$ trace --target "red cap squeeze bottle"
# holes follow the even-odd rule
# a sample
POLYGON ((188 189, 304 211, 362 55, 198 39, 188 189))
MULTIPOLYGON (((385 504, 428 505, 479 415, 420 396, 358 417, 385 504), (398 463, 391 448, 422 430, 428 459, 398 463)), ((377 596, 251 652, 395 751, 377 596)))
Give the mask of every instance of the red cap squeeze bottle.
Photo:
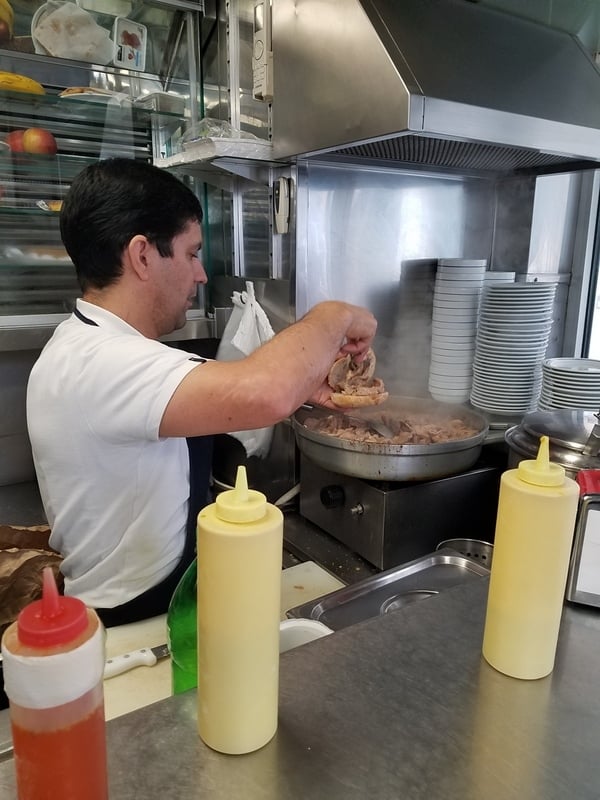
POLYGON ((49 566, 43 572, 42 599, 32 602, 21 611, 16 621, 5 631, 1 646, 5 687, 9 702, 18 800, 40 800, 48 795, 48 786, 52 787, 53 795, 64 800, 108 800, 103 685, 104 653, 104 630, 95 612, 76 598, 59 595, 52 570, 49 566))

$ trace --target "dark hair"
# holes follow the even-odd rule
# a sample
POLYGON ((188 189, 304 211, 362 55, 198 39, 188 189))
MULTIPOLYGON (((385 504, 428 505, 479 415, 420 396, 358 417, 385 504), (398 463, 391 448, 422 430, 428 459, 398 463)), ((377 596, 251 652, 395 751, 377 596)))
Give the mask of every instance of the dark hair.
POLYGON ((75 178, 63 202, 60 214, 60 230, 63 243, 75 267, 78 281, 83 291, 90 287, 103 288, 114 282, 122 274, 121 259, 123 250, 135 235, 143 234, 155 245, 162 256, 172 256, 172 239, 185 228, 190 221, 202 221, 202 207, 193 192, 171 173, 143 161, 123 158, 110 158, 84 168, 75 178))

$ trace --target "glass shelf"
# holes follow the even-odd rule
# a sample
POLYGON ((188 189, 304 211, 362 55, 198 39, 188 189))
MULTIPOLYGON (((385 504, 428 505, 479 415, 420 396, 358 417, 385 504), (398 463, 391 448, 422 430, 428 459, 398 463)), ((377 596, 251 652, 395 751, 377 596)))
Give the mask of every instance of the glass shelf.
MULTIPOLYGON (((57 212, 48 212, 38 207, 37 205, 29 206, 5 205, 0 200, 0 216, 16 216, 28 218, 29 217, 42 217, 47 218, 52 216, 57 217, 57 212)), ((0 262, 1 267, 3 262, 0 262)))
POLYGON ((59 153, 53 156, 36 155, 32 153, 7 153, 3 151, 0 155, 0 185, 8 181, 70 181, 85 167, 98 161, 95 157, 80 155, 66 155, 59 153))
MULTIPOLYGON (((118 92, 116 97, 81 93, 63 96, 57 91, 47 90, 46 95, 38 95, 33 93, 9 91, 0 89, 0 103, 3 113, 19 113, 25 106, 32 114, 43 115, 46 119, 50 115, 70 119, 75 112, 88 119, 102 119, 106 116, 107 108, 111 110, 118 108, 145 119, 150 115, 156 118, 180 123, 184 115, 185 105, 179 110, 172 110, 161 107, 159 92, 149 94, 147 99, 143 96, 137 100, 125 99, 118 92), (153 104, 153 95, 159 97, 158 101, 153 104)), ((174 101, 180 98, 174 95, 174 101)), ((168 101, 162 100, 163 105, 168 101)))
MULTIPOLYGON (((115 22, 117 15, 144 26, 146 31, 144 72, 130 71, 141 77, 160 74, 166 62, 170 64, 172 77, 189 77, 189 59, 187 51, 185 30, 190 18, 203 14, 205 3, 186 0, 163 2, 159 0, 77 0, 77 15, 87 13, 91 28, 115 41, 115 22), (178 42, 179 49, 174 52, 173 42, 178 42)), ((44 6, 42 0, 33 3, 29 0, 16 0, 12 3, 14 14, 14 39, 3 42, 0 54, 9 57, 41 57, 62 62, 85 63, 73 58, 73 48, 68 40, 57 40, 51 56, 39 41, 34 41, 32 28, 42 19, 41 14, 57 9, 40 8, 44 6)), ((74 19, 72 24, 77 25, 81 20, 74 19)), ((112 66, 112 60, 108 59, 105 63, 112 66)), ((115 46, 115 55, 119 55, 115 46)))
MULTIPOLYGON (((71 278, 74 276, 74 268, 65 251, 64 258, 53 258, 49 256, 45 258, 41 255, 35 256, 24 254, 3 256, 0 260, 0 290, 5 287, 7 278, 11 279, 18 275, 19 277, 36 275, 41 270, 48 275, 59 276, 63 273, 71 278)), ((43 253, 44 248, 40 247, 38 252, 43 253)))

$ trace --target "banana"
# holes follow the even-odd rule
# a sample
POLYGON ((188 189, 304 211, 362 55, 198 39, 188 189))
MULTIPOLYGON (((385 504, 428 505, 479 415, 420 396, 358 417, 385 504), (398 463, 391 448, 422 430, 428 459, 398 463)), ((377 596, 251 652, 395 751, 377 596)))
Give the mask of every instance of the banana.
POLYGON ((0 0, 0 14, 2 14, 3 18, 12 25, 14 24, 14 11, 9 1, 10 0, 0 0))
POLYGON ((45 94, 45 90, 43 86, 35 80, 25 76, 9 72, 4 72, 0 71, 0 90, 19 92, 26 92, 36 94, 45 94))
POLYGON ((0 0, 0 20, 4 21, 7 25, 9 30, 10 38, 14 35, 14 13, 12 8, 8 0, 0 0))

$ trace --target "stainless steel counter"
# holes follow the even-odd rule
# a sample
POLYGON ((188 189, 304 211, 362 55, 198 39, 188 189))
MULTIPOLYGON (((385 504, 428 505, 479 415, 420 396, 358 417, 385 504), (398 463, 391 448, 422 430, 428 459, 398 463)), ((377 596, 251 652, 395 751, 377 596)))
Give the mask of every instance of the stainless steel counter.
MULTIPOLYGON (((110 800, 133 800, 145 796, 210 800, 398 800, 565 800, 597 800, 600 795, 600 706, 595 667, 600 661, 600 613, 573 607, 565 609, 556 666, 552 676, 532 683, 502 676, 484 662, 480 653, 488 579, 482 578, 396 612, 351 627, 282 655, 279 728, 275 738, 260 751, 246 756, 223 756, 208 749, 198 738, 195 725, 195 692, 168 699, 108 722, 110 800)), ((0 797, 14 797, 12 761, 0 764, 0 797)))

